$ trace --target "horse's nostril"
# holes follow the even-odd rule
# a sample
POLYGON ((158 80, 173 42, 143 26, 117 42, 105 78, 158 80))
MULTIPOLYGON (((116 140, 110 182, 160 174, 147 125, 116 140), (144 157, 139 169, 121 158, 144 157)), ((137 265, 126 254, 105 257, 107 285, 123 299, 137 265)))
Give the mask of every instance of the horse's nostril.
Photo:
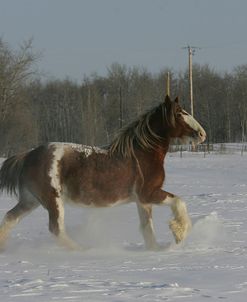
POLYGON ((198 131, 198 134, 201 140, 204 141, 205 141, 206 137, 206 133, 202 131, 198 131))

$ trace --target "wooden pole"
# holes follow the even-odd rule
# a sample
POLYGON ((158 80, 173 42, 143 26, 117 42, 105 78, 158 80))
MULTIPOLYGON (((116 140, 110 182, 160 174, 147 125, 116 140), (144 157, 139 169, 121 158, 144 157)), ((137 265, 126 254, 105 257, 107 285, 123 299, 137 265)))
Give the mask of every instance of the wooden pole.
MULTIPOLYGON (((191 112, 191 116, 194 116, 194 110, 193 93, 193 79, 192 68, 193 70, 192 61, 193 51, 191 47, 189 46, 188 45, 189 61, 189 79, 190 95, 190 102, 191 112)), ((196 151, 196 148, 194 143, 192 141, 192 152, 196 151)))
POLYGON ((166 95, 169 96, 170 96, 170 73, 168 70, 167 74, 166 83, 166 95))
POLYGON ((192 57, 194 54, 196 49, 200 49, 199 47, 191 46, 187 45, 189 46, 183 47, 182 48, 182 49, 186 49, 188 50, 189 58, 189 87, 190 101, 191 111, 191 115, 194 116, 194 108, 193 91, 193 77, 192 72, 193 68, 192 63, 192 57))
POLYGON ((123 126, 123 108, 122 93, 122 88, 120 85, 119 90, 119 128, 121 129, 123 126))
POLYGON ((194 109, 193 92, 193 83, 192 64, 193 49, 189 46, 188 45, 189 59, 189 78, 190 94, 190 103, 191 111, 191 115, 194 116, 194 109))

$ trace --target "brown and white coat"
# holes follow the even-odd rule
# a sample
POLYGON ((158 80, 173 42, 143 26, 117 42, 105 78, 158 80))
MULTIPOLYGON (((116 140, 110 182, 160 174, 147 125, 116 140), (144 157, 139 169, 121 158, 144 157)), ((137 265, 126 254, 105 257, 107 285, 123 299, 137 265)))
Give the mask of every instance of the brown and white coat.
POLYGON ((66 143, 50 143, 36 148, 26 153, 8 158, 3 164, 0 171, 0 190, 6 190, 10 193, 16 193, 19 200, 18 204, 6 214, 0 227, 0 246, 4 244, 10 231, 22 217, 41 205, 49 212, 49 229, 63 245, 73 249, 79 246, 67 235, 64 223, 64 203, 68 202, 87 207, 107 207, 128 202, 136 202, 140 219, 140 226, 147 249, 157 249, 158 245, 155 238, 152 220, 152 205, 170 205, 175 218, 170 221, 170 227, 177 243, 185 239, 191 226, 185 203, 177 196, 163 190, 163 186, 165 178, 164 161, 171 140, 178 139, 187 143, 191 141, 195 143, 202 143, 206 137, 206 133, 196 120, 180 107, 177 99, 172 102, 167 96, 165 101, 122 130, 113 142, 107 148, 102 148, 66 143))

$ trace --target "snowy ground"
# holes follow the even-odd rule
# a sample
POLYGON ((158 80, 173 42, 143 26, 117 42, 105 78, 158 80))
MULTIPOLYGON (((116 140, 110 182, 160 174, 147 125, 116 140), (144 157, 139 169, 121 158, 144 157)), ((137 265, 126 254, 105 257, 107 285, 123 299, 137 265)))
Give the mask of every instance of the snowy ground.
MULTIPOLYGON (((186 242, 180 246, 169 245, 173 240, 167 224, 171 214, 170 209, 166 207, 154 207, 154 221, 159 242, 167 246, 163 251, 155 252, 145 251, 138 229, 138 220, 136 208, 134 204, 109 209, 95 210, 66 207, 66 220, 69 233, 80 242, 93 247, 85 252, 68 252, 57 246, 47 229, 47 214, 41 207, 22 221, 11 235, 10 239, 5 251, 0 254, 0 301, 46 302, 53 301, 112 301, 116 302, 135 301, 149 302, 162 301, 246 301, 247 289, 247 160, 247 153, 242 157, 238 154, 222 155, 212 154, 205 157, 201 154, 184 153, 182 159, 176 154, 168 155, 166 165, 167 178, 166 189, 183 197, 186 201, 194 224, 192 232, 186 242)), ((6 196, 0 196, 0 219, 15 203, 14 199, 6 196)))

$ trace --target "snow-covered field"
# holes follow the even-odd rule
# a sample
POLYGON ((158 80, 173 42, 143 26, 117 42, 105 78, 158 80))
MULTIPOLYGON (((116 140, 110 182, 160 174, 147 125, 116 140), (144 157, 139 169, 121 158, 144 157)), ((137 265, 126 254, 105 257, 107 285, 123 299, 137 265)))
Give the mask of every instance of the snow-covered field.
MULTIPOLYGON (((40 208, 24 219, 13 231, 5 251, 0 254, 0 301, 46 302, 53 301, 112 301, 116 302, 135 301, 149 302, 164 301, 246 301, 247 293, 247 154, 241 157, 240 154, 220 155, 214 154, 209 155, 184 153, 182 160, 177 153, 168 155, 166 163, 166 189, 183 197, 187 202, 188 208, 194 224, 192 232, 184 244, 176 246, 170 243, 174 241, 167 225, 171 214, 169 207, 154 207, 154 222, 159 242, 165 246, 163 251, 155 252, 145 251, 142 238, 138 230, 139 223, 135 204, 105 209, 87 209, 66 207, 66 223, 70 234, 80 242, 92 247, 84 252, 69 252, 56 245, 47 229, 48 219, 46 211, 40 208)), ((0 195, 0 220, 4 215, 15 203, 14 198, 0 195)))

